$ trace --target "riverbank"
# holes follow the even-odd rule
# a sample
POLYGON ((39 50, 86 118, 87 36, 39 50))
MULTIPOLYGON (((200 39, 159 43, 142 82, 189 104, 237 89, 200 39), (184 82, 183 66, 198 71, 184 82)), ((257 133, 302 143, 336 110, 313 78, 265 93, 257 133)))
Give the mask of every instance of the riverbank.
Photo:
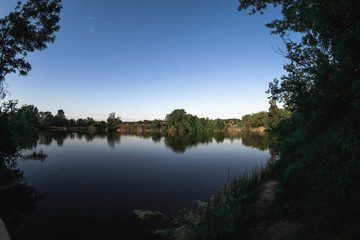
POLYGON ((265 127, 261 126, 263 127, 249 128, 237 128, 231 127, 226 130, 229 132, 243 132, 247 131, 250 132, 265 133, 267 131, 268 131, 265 127))
POLYGON ((259 144, 259 139, 268 143, 268 137, 261 137, 257 134, 239 134, 231 136, 220 132, 177 134, 145 134, 137 135, 108 133, 92 134, 58 131, 39 131, 32 150, 26 148, 16 161, 20 165, 18 171, 24 171, 24 176, 29 176, 22 181, 31 182, 32 191, 22 195, 25 199, 14 198, 10 194, 31 188, 25 185, 3 192, 0 199, 8 201, 0 206, 1 217, 5 222, 11 237, 21 239, 53 238, 58 236, 58 225, 63 225, 61 237, 74 233, 80 238, 105 232, 107 239, 116 236, 126 239, 129 235, 134 239, 150 239, 145 237, 147 228, 138 225, 137 218, 132 212, 136 209, 158 210, 170 217, 177 209, 190 208, 194 199, 206 200, 213 191, 227 181, 229 169, 232 175, 265 163, 269 153, 263 150, 263 144, 259 144), (27 204, 28 196, 38 189, 45 200, 32 199, 30 206, 38 209, 39 214, 33 215, 25 210, 19 213, 27 204), (11 222, 13 214, 24 216, 32 225, 21 222, 17 225, 11 222), (84 205, 81 196, 91 196, 84 205), (49 155, 44 161, 38 154, 42 156, 49 155), (52 182, 44 187, 43 182, 52 182), (62 198, 58 197, 60 187, 62 198), (102 206, 93 211, 94 206, 102 206), (20 168, 23 166, 32 166, 29 168, 20 168), (94 231, 93 225, 99 225, 94 231), (60 211, 58 205, 64 206, 60 211), (44 224, 48 230, 45 234, 44 224), (15 207, 12 203, 19 203, 15 207), (90 213, 92 218, 87 217, 90 213), (46 211, 44 216, 44 206, 46 211))
POLYGON ((50 126, 46 127, 40 126, 37 128, 42 129, 57 131, 68 131, 81 132, 85 132, 94 133, 100 130, 105 130, 103 129, 92 126, 82 127, 66 127, 50 126))
POLYGON ((219 190, 206 202, 195 201, 196 207, 191 210, 180 211, 178 216, 168 225, 173 225, 167 228, 159 229, 154 232, 167 239, 261 239, 282 240, 289 239, 289 237, 295 235, 298 229, 298 225, 293 225, 288 221, 279 221, 275 220, 271 217, 273 213, 273 206, 279 181, 272 173, 272 165, 269 165, 265 168, 257 169, 247 173, 240 177, 229 180, 227 184, 219 190), (291 229, 286 227, 292 225, 291 229), (277 234, 270 234, 275 231, 277 234))
POLYGON ((352 121, 345 118, 343 122, 332 125, 327 129, 306 142, 294 144, 294 139, 298 141, 299 135, 289 135, 289 131, 284 131, 278 144, 282 154, 266 169, 258 173, 258 177, 242 177, 226 185, 207 202, 206 210, 197 210, 199 221, 194 224, 184 224, 192 235, 190 239, 267 239, 274 240, 297 239, 360 239, 359 189, 355 182, 359 175, 359 147, 357 143, 358 135, 354 134, 353 130, 348 128, 352 124, 343 124, 352 121), (269 196, 270 201, 264 201, 264 197, 269 196))
MULTIPOLYGON (((112 130, 113 132, 122 133, 133 133, 135 134, 148 133, 165 132, 170 133, 183 132, 187 133, 189 131, 164 128, 149 128, 124 125, 119 127, 112 130)), ((45 129, 57 131, 67 131, 82 132, 86 132, 93 133, 101 131, 106 132, 112 132, 106 128, 101 128, 92 126, 82 127, 65 127, 53 126, 43 127, 39 126, 40 129, 45 129)), ((211 132, 224 132, 228 133, 249 132, 253 132, 265 134, 268 130, 264 127, 250 128, 241 128, 231 127, 221 130, 200 130, 198 131, 211 132)))

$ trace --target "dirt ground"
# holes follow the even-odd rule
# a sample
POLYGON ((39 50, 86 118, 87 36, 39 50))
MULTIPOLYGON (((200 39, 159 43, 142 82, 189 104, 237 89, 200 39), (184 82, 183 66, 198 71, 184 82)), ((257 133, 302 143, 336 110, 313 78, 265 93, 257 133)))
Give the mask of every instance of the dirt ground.
MULTIPOLYGON (((259 223, 256 229, 254 229, 255 239, 262 240, 286 240, 291 239, 294 235, 299 229, 299 225, 296 221, 292 220, 285 220, 280 221, 264 220, 259 223)), ((274 200, 275 196, 275 190, 279 183, 277 180, 270 180, 261 185, 259 199, 252 205, 260 214, 265 215, 269 212, 270 204, 274 200)))

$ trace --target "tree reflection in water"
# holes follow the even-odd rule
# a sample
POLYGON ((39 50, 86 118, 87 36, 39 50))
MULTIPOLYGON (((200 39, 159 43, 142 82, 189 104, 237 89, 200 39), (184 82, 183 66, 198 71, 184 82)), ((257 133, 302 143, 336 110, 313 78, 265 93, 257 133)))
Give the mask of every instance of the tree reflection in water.
MULTIPOLYGON (((230 139, 231 142, 235 140, 241 140, 243 145, 265 151, 272 147, 272 146, 276 140, 275 134, 263 132, 252 132, 248 131, 240 132, 208 132, 204 131, 200 132, 155 132, 144 132, 136 134, 126 134, 114 132, 108 133, 69 132, 63 131, 40 131, 38 144, 51 145, 54 141, 58 146, 62 146, 64 142, 67 138, 72 139, 81 139, 85 138, 88 142, 94 141, 96 139, 102 139, 106 138, 108 145, 112 148, 121 143, 121 136, 137 136, 146 139, 150 138, 155 142, 159 142, 163 139, 166 146, 176 153, 183 153, 188 149, 196 146, 199 144, 208 144, 213 142, 220 143, 224 142, 225 139, 230 139)), ((33 147, 36 147, 36 143, 33 147)))
POLYGON ((22 171, 17 168, 17 160, 22 157, 20 153, 20 148, 16 151, 11 153, 1 152, 0 159, 0 215, 8 229, 10 235, 12 239, 16 239, 18 227, 22 216, 29 213, 35 213, 38 201, 43 198, 42 194, 32 187, 27 184, 22 171))
POLYGON ((144 132, 136 134, 132 133, 125 134, 116 132, 106 133, 71 132, 61 131, 41 131, 39 134, 39 144, 50 145, 55 141, 58 146, 62 146, 64 142, 67 138, 72 139, 81 139, 85 138, 88 142, 94 141, 96 139, 102 139, 106 138, 109 147, 114 148, 116 145, 121 144, 121 137, 126 136, 135 136, 146 139, 152 139, 152 141, 157 142, 164 140, 166 146, 176 153, 184 153, 187 149, 195 147, 199 144, 208 144, 213 142, 220 143, 224 142, 225 139, 230 139, 231 142, 235 140, 241 140, 242 144, 246 146, 255 148, 261 151, 267 150, 273 146, 276 140, 275 134, 263 132, 252 132, 248 131, 240 132, 209 132, 205 131, 195 132, 162 132, 158 131, 152 132, 144 132))
MULTIPOLYGON (((12 238, 16 240, 16 236, 21 217, 29 213, 35 213, 38 201, 43 198, 42 194, 32 187, 27 184, 23 172, 17 168, 17 159, 45 161, 47 155, 41 151, 25 156, 20 155, 22 150, 30 150, 35 149, 38 145, 48 145, 55 144, 61 147, 67 138, 72 139, 84 139, 89 142, 99 139, 106 139, 109 147, 114 148, 121 143, 121 137, 134 134, 106 133, 69 132, 61 131, 39 131, 37 139, 33 139, 20 148, 8 148, 12 151, 4 151, 4 148, 0 153, 0 216, 4 221, 12 238)), ((188 149, 201 145, 213 143, 221 143, 228 139, 231 141, 237 140, 241 140, 242 144, 246 146, 256 148, 262 151, 269 150, 271 157, 269 163, 276 160, 277 153, 273 146, 277 137, 269 133, 243 132, 228 133, 222 132, 148 132, 135 135, 141 138, 150 139, 155 142, 164 142, 167 148, 171 149, 175 153, 182 154, 188 149)))

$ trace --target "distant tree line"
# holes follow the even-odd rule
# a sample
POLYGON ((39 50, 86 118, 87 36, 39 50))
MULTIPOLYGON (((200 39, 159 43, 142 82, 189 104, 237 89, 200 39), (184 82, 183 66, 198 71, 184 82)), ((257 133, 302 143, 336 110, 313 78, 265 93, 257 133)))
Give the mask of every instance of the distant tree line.
POLYGON ((18 109, 17 105, 17 101, 10 100, 2 105, 0 109, 0 114, 3 118, 12 116, 9 120, 18 120, 20 121, 19 117, 26 119, 28 125, 34 127, 87 127, 91 126, 101 128, 106 128, 114 125, 114 120, 111 119, 114 118, 115 120, 114 114, 116 113, 111 113, 109 117, 107 122, 103 121, 96 121, 91 117, 75 119, 70 119, 66 118, 65 113, 63 109, 59 109, 56 115, 54 115, 49 111, 39 111, 38 108, 33 105, 24 105, 18 109), (16 119, 13 117, 17 115, 16 119))
POLYGON ((116 116, 115 112, 110 113, 106 121, 97 121, 90 117, 74 119, 67 118, 63 109, 59 109, 55 116, 49 111, 40 111, 33 105, 24 105, 18 109, 17 105, 17 101, 10 100, 2 105, 0 109, 0 115, 3 122, 3 126, 7 125, 14 131, 16 131, 14 122, 22 122, 21 126, 28 126, 32 128, 36 127, 41 128, 64 127, 95 127, 99 129, 106 129, 109 131, 115 131, 119 129, 146 129, 155 130, 178 131, 190 132, 199 131, 222 131, 230 129, 249 129, 262 127, 269 131, 274 130, 281 120, 290 117, 290 112, 286 110, 278 108, 274 102, 270 103, 269 112, 262 111, 257 113, 244 115, 241 119, 218 119, 200 118, 195 115, 189 114, 183 109, 177 109, 166 115, 164 120, 154 119, 156 120, 147 120, 132 122, 123 122, 120 117, 116 116))
POLYGON ((0 151, 2 158, 5 153, 13 153, 25 147, 27 143, 32 143, 31 139, 35 138, 38 134, 38 128, 42 128, 57 129, 61 128, 71 130, 80 130, 85 127, 95 127, 96 129, 111 132, 142 132, 147 130, 154 131, 161 131, 190 133, 205 131, 210 131, 243 130, 262 127, 267 130, 271 131, 284 119, 290 118, 290 112, 277 107, 275 103, 271 103, 268 113, 264 111, 252 114, 248 114, 239 119, 218 119, 200 118, 195 115, 189 114, 183 109, 177 109, 166 115, 164 120, 155 119, 151 121, 147 120, 132 122, 123 122, 114 112, 110 113, 106 121, 97 121, 90 117, 76 119, 68 119, 63 109, 59 109, 55 115, 48 111, 40 111, 33 105, 24 105, 20 107, 17 106, 18 102, 11 100, 3 103, 0 107, 0 127, 1 131, 0 146, 0 151))
POLYGON ((287 119, 291 117, 291 112, 287 110, 278 108, 275 101, 271 99, 270 104, 269 112, 262 111, 257 113, 244 115, 241 120, 238 124, 237 126, 240 128, 246 129, 264 127, 266 130, 271 131, 275 130, 279 124, 283 119, 287 119))
MULTIPOLYGON (((185 131, 189 132, 196 131, 221 131, 231 129, 240 129, 245 130, 262 127, 266 130, 270 131, 275 130, 281 121, 281 120, 289 118, 291 116, 290 111, 278 108, 275 102, 271 100, 270 105, 269 112, 263 111, 257 113, 244 115, 241 119, 218 119, 200 118, 195 115, 187 114, 184 109, 177 109, 166 115, 165 121, 158 120, 150 121, 143 121, 142 125, 150 129, 164 129, 176 131, 185 131)), ((140 122, 136 123, 140 125, 140 122)))
MULTIPOLYGON (((177 109, 166 115, 164 120, 155 119, 151 121, 147 120, 132 122, 123 122, 114 112, 110 113, 106 121, 97 121, 90 117, 76 119, 68 119, 65 114, 64 110, 59 109, 55 115, 48 111, 40 111, 33 105, 24 105, 20 107, 17 106, 18 102, 11 100, 3 103, 0 107, 0 127, 1 131, 0 146, 0 158, 5 159, 7 154, 11 155, 23 148, 32 147, 28 145, 33 143, 39 134, 38 129, 43 128, 56 129, 61 128, 71 130, 81 130, 82 127, 94 127, 101 131, 116 132, 116 131, 123 132, 124 129, 138 133, 145 130, 156 131, 164 131, 172 133, 179 133, 189 135, 186 133, 196 133, 191 135, 193 136, 204 131, 222 131, 235 129, 240 130, 263 127, 267 130, 272 130, 281 120, 290 116, 288 111, 278 108, 273 104, 269 107, 269 112, 261 112, 252 114, 248 114, 239 119, 218 119, 200 118, 195 115, 188 114, 184 109, 177 109)), ((171 141, 170 137, 166 140, 171 141)))

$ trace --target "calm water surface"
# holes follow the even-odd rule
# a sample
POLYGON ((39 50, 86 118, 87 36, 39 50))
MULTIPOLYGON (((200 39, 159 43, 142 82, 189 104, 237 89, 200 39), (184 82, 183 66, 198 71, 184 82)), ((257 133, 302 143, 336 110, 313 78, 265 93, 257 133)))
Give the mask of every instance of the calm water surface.
POLYGON ((134 209, 158 210, 169 216, 175 215, 179 209, 192 207, 194 200, 207 200, 216 190, 227 182, 229 171, 231 176, 236 176, 257 166, 265 165, 270 157, 268 146, 270 137, 266 135, 240 133, 230 136, 223 133, 170 135, 150 134, 144 136, 92 134, 57 132, 42 132, 33 149, 23 151, 23 157, 17 160, 17 168, 22 171, 27 183, 36 194, 31 203, 31 211, 17 216, 15 239, 146 239, 142 232, 141 223, 133 213, 134 209), (48 156, 43 160, 34 160, 29 156, 32 152, 41 150, 48 156))

